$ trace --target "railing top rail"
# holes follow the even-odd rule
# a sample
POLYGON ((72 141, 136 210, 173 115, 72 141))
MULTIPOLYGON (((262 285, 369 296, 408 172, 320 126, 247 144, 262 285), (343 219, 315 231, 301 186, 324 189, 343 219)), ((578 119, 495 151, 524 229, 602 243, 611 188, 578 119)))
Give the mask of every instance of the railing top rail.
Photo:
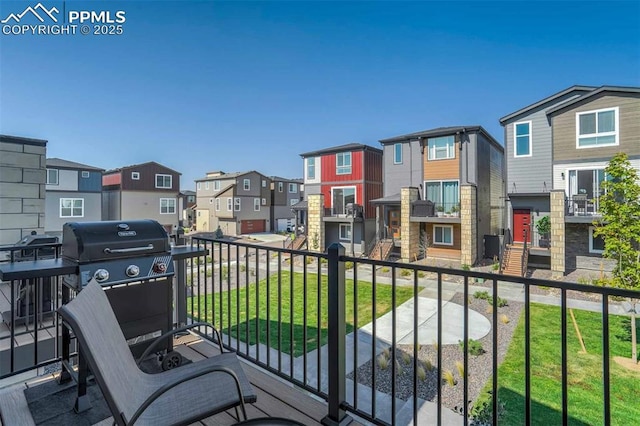
POLYGON ((328 258, 327 253, 316 252, 304 250, 296 250, 262 245, 258 244, 234 241, 230 241, 225 239, 219 239, 204 237, 192 237, 192 245, 196 245, 200 242, 205 243, 213 243, 225 245, 230 245, 243 247, 253 249, 257 249, 265 251, 278 252, 296 255, 303 255, 321 258, 328 258))
POLYGON ((36 249, 45 248, 55 248, 59 247, 63 244, 59 242, 57 243, 44 243, 40 244, 22 245, 11 244, 9 245, 0 245, 0 251, 16 251, 36 249))

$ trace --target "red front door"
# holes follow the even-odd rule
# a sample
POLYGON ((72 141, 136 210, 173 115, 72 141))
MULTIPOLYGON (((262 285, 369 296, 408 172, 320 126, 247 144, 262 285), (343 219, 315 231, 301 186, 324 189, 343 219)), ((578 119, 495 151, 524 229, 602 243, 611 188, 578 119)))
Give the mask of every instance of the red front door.
POLYGON ((531 239, 531 211, 528 209, 514 209, 513 212, 513 230, 514 228, 513 241, 524 243, 524 231, 527 230, 527 243, 530 243, 531 239))

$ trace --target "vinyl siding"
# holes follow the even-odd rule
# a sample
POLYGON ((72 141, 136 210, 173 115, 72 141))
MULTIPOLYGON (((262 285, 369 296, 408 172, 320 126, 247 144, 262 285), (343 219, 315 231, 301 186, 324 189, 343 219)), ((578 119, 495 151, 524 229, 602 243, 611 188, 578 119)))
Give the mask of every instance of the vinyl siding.
POLYGON ((45 233, 52 233, 62 232, 62 226, 68 222, 77 222, 102 221, 102 195, 99 193, 83 193, 75 192, 48 192, 45 205, 45 233), (83 217, 70 217, 60 218, 60 198, 72 198, 77 199, 79 198, 84 200, 84 213, 83 217))
POLYGON ((159 193, 155 191, 123 191, 121 194, 121 215, 120 219, 124 220, 131 219, 150 219, 158 221, 160 224, 168 226, 177 226, 179 215, 177 200, 178 196, 178 192, 170 193, 159 193), (176 200, 176 212, 173 214, 160 214, 160 198, 172 198, 176 200))
POLYGON ((102 177, 101 172, 95 171, 89 171, 89 178, 82 178, 82 169, 78 173, 78 191, 83 192, 101 192, 102 188, 102 177))
MULTIPOLYGON (((564 190, 567 195, 569 182, 568 170, 589 169, 604 169, 608 165, 608 161, 588 161, 586 162, 572 162, 557 164, 553 164, 553 175, 554 189, 560 190, 564 190), (562 175, 564 172, 564 179, 562 175)), ((636 158, 631 158, 630 161, 631 165, 638 171, 638 175, 640 176, 640 156, 636 156, 636 158)))
POLYGON ((402 143, 402 164, 394 164, 394 144, 383 145, 383 149, 384 153, 383 158, 384 196, 388 196, 400 193, 402 187, 418 187, 423 182, 422 163, 422 156, 419 141, 406 142, 402 143))
POLYGON ((625 95, 606 95, 585 104, 577 106, 554 116, 552 120, 553 126, 554 143, 553 152, 554 161, 573 161, 608 158, 612 157, 617 153, 622 151, 631 156, 640 154, 640 94, 627 94, 625 95), (580 149, 576 148, 577 137, 576 132, 576 113, 602 109, 619 107, 619 122, 619 145, 614 146, 580 149))
POLYGON ((337 154, 332 154, 321 156, 321 169, 322 183, 325 184, 329 182, 343 182, 363 179, 363 151, 351 151, 351 174, 337 174, 336 157, 337 154))
POLYGON ((79 173, 75 170, 69 170, 59 169, 52 167, 47 169, 53 169, 58 170, 58 185, 46 185, 46 191, 78 191, 78 177, 79 173))

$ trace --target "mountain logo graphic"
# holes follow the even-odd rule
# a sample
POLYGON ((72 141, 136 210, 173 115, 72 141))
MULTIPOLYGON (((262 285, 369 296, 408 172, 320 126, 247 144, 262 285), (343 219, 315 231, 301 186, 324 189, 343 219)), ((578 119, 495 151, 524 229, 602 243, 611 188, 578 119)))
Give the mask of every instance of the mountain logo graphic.
POLYGON ((55 23, 59 22, 54 14, 58 14, 59 10, 55 7, 48 9, 39 2, 35 7, 28 6, 23 12, 18 14, 12 13, 4 19, 0 21, 3 24, 8 24, 12 19, 15 23, 19 23, 24 16, 30 13, 37 19, 42 23, 46 22, 43 16, 47 17, 55 23))

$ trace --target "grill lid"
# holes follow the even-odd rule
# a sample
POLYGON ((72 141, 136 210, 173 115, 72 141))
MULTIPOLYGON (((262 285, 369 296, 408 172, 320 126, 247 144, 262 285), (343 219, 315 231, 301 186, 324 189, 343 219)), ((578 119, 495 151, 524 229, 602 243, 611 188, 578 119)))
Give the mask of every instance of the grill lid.
POLYGON ((163 253, 170 253, 170 246, 168 236, 164 228, 155 220, 132 220, 128 221, 76 222, 71 222, 63 225, 63 232, 61 252, 62 257, 82 263, 95 262, 122 258, 144 256, 163 253))

